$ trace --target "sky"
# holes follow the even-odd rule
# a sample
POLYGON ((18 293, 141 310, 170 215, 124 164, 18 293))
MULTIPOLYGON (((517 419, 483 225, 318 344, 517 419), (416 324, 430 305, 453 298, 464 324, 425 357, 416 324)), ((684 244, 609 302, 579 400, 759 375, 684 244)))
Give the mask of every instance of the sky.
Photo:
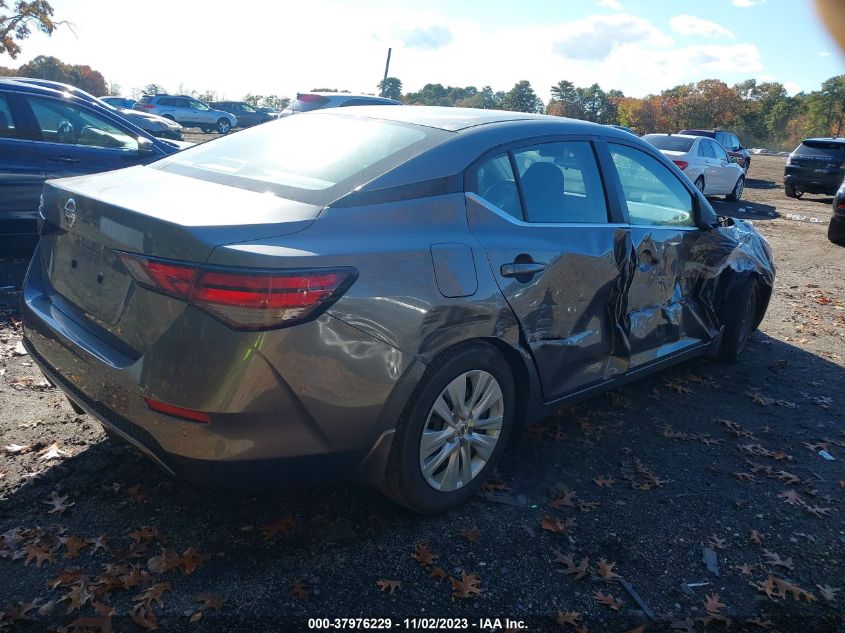
POLYGON ((426 83, 509 90, 517 81, 528 80, 544 103, 549 99, 551 86, 564 79, 583 87, 597 82, 605 90, 615 88, 637 98, 683 83, 714 77, 731 84, 750 78, 782 82, 790 93, 817 89, 824 79, 845 72, 845 58, 823 27, 810 0, 460 0, 380 0, 281 2, 254 0, 245 3, 215 0, 147 0, 130 3, 114 0, 51 0, 56 19, 70 21, 74 27, 58 29, 50 38, 37 33, 24 41, 19 59, 0 58, 0 65, 15 66, 41 54, 55 56, 67 63, 88 64, 122 87, 123 95, 154 82, 173 92, 215 90, 220 98, 239 99, 248 93, 294 97, 296 93, 326 87, 373 94, 383 75, 387 48, 392 47, 390 75, 401 79, 404 93, 419 90, 426 83))

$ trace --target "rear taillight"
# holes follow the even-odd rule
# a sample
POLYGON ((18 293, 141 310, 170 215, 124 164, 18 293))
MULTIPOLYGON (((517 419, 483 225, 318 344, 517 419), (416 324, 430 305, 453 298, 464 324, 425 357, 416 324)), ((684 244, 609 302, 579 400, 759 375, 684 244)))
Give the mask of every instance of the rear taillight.
POLYGON ((140 106, 142 110, 149 111, 153 110, 154 108, 154 104, 143 104, 140 106))
POLYGON ((144 257, 126 253, 117 253, 139 286, 180 299, 202 310, 236 330, 266 330, 289 326, 315 318, 331 305, 350 287, 357 277, 357 272, 354 268, 265 270, 197 266, 188 263, 144 257))
POLYGON ((688 167, 689 163, 687 161, 677 160, 672 161, 682 170, 684 170, 688 167))

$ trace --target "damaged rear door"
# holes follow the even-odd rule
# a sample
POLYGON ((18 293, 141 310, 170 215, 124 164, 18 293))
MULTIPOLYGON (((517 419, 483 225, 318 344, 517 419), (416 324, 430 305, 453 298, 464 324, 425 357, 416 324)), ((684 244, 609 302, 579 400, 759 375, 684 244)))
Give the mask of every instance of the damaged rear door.
POLYGON ((614 307, 622 304, 621 266, 626 263, 627 249, 618 246, 629 243, 626 227, 610 213, 592 142, 588 138, 572 138, 551 142, 524 144, 483 158, 468 172, 467 193, 468 222, 472 231, 484 247, 498 285, 519 320, 540 375, 545 401, 550 401, 626 372, 628 358, 613 353, 616 334, 614 307))
POLYGON ((627 298, 627 313, 625 323, 630 349, 630 368, 633 369, 668 356, 700 343, 708 336, 707 329, 699 318, 700 308, 694 295, 695 280, 685 275, 688 260, 700 234, 696 219, 692 194, 676 175, 658 160, 642 150, 627 144, 608 142, 606 146, 618 177, 622 199, 621 205, 627 212, 631 241, 631 276, 627 298))

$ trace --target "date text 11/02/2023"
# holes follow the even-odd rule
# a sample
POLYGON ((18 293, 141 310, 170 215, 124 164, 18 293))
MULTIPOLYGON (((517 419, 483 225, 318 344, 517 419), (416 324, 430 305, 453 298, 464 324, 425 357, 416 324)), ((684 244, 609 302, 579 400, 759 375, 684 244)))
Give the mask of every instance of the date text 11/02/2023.
POLYGON ((505 630, 528 630, 527 624, 522 620, 493 617, 472 619, 468 618, 451 618, 422 617, 418 618, 407 618, 394 620, 390 618, 308 618, 308 628, 312 630, 389 630, 393 629, 408 630, 478 630, 492 633, 505 630))

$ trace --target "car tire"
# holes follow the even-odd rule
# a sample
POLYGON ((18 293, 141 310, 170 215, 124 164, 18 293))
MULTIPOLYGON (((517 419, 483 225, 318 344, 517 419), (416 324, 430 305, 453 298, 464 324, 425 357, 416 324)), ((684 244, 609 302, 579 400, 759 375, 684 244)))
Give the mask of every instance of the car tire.
POLYGON ((703 176, 698 176, 694 182, 695 187, 703 194, 704 194, 705 185, 705 181, 703 176))
POLYGON ((799 199, 803 195, 803 191, 797 188, 794 184, 790 183, 786 183, 784 186, 785 193, 787 197, 799 199))
POLYGON ((216 123, 215 130, 220 134, 228 134, 232 127, 230 121, 224 118, 220 118, 216 123))
POLYGON ((745 180, 744 176, 740 176, 737 180, 733 189, 731 193, 726 196, 726 200, 731 201, 736 201, 740 199, 742 195, 744 188, 745 180))
POLYGON ((514 425, 516 397, 513 377, 505 359, 498 350, 486 343, 471 343, 454 348, 431 363, 406 406, 397 425, 386 470, 383 491, 396 502, 415 512, 426 514, 440 513, 465 503, 479 491, 485 479, 498 463, 509 441, 514 425), (478 407, 489 402, 490 407, 480 410, 471 408, 473 401, 478 407), (453 414, 450 422, 446 423, 447 414, 453 414))
POLYGON ((845 246, 845 218, 834 216, 829 223, 828 232, 828 237, 829 241, 835 244, 845 246))
POLYGON ((752 334, 758 324, 760 292, 759 283, 757 277, 753 275, 748 277, 728 295, 722 309, 725 315, 722 321, 724 328, 719 349, 719 358, 723 361, 729 363, 736 363, 739 357, 745 349, 752 334))

